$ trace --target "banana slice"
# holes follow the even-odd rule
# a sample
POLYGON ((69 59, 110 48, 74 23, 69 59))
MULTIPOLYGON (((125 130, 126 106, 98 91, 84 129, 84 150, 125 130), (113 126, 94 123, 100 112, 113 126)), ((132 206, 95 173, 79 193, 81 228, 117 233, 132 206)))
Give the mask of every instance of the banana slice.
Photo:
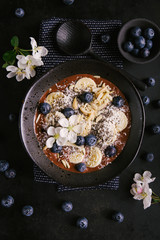
POLYGON ((74 89, 77 93, 78 92, 82 90, 90 89, 91 90, 95 88, 96 88, 96 84, 95 81, 90 78, 86 77, 84 77, 80 79, 76 82, 74 89))
POLYGON ((120 111, 117 112, 118 120, 116 124, 116 128, 117 132, 120 132, 126 128, 128 124, 128 120, 124 112, 120 111))
POLYGON ((49 103, 51 106, 54 101, 64 97, 64 94, 61 92, 53 92, 51 93, 46 97, 45 102, 49 103))
POLYGON ((99 148, 97 147, 91 147, 90 153, 88 158, 86 162, 86 166, 90 168, 92 168, 96 167, 101 163, 102 159, 102 154, 99 148))
POLYGON ((69 157, 69 162, 72 163, 77 164, 83 161, 84 157, 84 154, 80 152, 76 152, 72 153, 69 157))
POLYGON ((90 133, 92 124, 91 125, 91 121, 85 121, 87 122, 83 123, 83 128, 81 133, 79 134, 84 137, 85 136, 86 136, 90 133))

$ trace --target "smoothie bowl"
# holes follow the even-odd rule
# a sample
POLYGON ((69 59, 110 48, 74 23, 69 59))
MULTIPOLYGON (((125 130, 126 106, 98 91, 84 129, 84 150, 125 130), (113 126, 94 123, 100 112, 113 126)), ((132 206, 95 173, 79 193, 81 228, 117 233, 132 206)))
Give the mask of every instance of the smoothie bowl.
POLYGON ((143 136, 144 128, 144 111, 139 94, 133 84, 117 72, 111 69, 108 69, 106 64, 93 60, 80 60, 69 62, 62 64, 51 70, 35 83, 31 88, 26 96, 22 109, 20 127, 22 139, 25 147, 30 156, 37 165, 46 173, 60 183, 72 186, 90 186, 102 183, 120 174, 135 158, 139 150, 143 136))

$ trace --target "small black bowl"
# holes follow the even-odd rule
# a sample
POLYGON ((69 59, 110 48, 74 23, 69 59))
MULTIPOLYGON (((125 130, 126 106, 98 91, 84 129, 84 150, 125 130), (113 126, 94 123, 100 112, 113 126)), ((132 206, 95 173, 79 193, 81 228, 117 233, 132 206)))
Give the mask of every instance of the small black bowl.
POLYGON ((125 23, 122 27, 119 32, 117 42, 118 40, 118 47, 120 52, 124 58, 131 62, 141 64, 148 63, 154 60, 159 56, 160 52, 160 29, 156 24, 151 21, 147 19, 141 18, 135 18, 137 19, 133 19, 125 23), (125 51, 124 52, 123 46, 124 42, 129 38, 128 35, 131 28, 135 27, 138 26, 143 29, 147 28, 151 28, 155 31, 155 35, 153 39, 153 46, 151 50, 150 49, 150 54, 148 57, 144 58, 137 56, 137 57, 132 55, 132 54, 125 51))

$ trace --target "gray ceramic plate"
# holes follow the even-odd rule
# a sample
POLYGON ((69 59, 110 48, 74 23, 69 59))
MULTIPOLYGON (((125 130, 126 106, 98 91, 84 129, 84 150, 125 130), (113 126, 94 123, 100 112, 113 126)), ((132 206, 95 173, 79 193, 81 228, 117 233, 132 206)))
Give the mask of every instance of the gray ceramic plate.
POLYGON ((135 158, 140 148, 143 136, 145 124, 145 118, 143 105, 139 94, 134 85, 117 71, 109 68, 106 64, 99 61, 93 60, 78 60, 74 61, 69 61, 63 64, 58 65, 58 66, 51 70, 38 80, 33 85, 28 92, 24 101, 22 108, 20 122, 20 129, 22 140, 27 151, 29 155, 36 164, 47 174, 58 182, 65 185, 76 186, 90 186, 95 185, 106 182, 108 180, 113 178, 121 173, 135 158), (48 88, 60 80, 68 76, 76 74, 81 74, 86 73, 94 75, 99 75, 102 77, 107 79, 117 86, 123 93, 127 99, 130 107, 132 119, 132 125, 129 138, 125 147, 121 153, 116 159, 113 163, 100 170, 95 172, 82 174, 83 173, 74 173, 63 170, 55 165, 45 156, 43 152, 40 148, 36 137, 34 133, 34 116, 36 108, 40 98, 48 88))

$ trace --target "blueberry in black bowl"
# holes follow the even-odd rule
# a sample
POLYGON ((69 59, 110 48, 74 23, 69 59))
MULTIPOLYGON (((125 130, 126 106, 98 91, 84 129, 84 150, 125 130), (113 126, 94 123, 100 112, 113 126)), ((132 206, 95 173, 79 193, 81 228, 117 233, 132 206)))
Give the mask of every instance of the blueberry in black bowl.
POLYGON ((1 201, 1 205, 4 207, 8 208, 12 206, 14 203, 14 198, 10 195, 6 195, 8 196, 3 197, 1 201))
POLYGON ((117 151, 117 150, 115 146, 108 146, 105 150, 104 152, 106 157, 112 157, 116 155, 117 151))
POLYGON ((42 114, 46 115, 47 114, 51 111, 51 107, 50 104, 49 104, 45 102, 44 103, 40 103, 39 106, 39 110, 42 114))
POLYGON ((126 41, 128 42, 125 42, 123 47, 126 52, 128 52, 128 53, 133 51, 134 47, 133 43, 130 41, 126 41))
POLYGON ((75 112, 72 108, 64 108, 62 111, 62 113, 66 116, 64 117, 68 118, 76 113, 75 112))
POLYGON ((63 3, 67 5, 72 5, 73 4, 75 0, 63 0, 63 3))
POLYGON ((133 27, 130 32, 130 36, 134 38, 139 37, 141 35, 142 31, 142 29, 140 27, 136 26, 137 27, 133 27))
POLYGON ((120 96, 116 96, 113 98, 113 102, 112 100, 113 105, 119 108, 123 106, 125 102, 124 99, 120 96))
POLYGON ((84 172, 86 169, 86 164, 82 162, 78 164, 76 164, 75 168, 76 166, 77 171, 82 172, 84 172))
POLYGON ((97 140, 97 139, 95 135, 90 134, 86 136, 85 139, 85 144, 89 146, 94 146, 96 144, 97 140))
POLYGON ((134 48, 131 53, 132 53, 133 56, 138 56, 140 51, 138 48, 134 48))
POLYGON ((155 32, 152 28, 148 28, 144 30, 144 36, 148 39, 153 39, 154 35, 155 37, 155 32))
POLYGON ((54 143, 52 147, 51 149, 50 147, 51 152, 56 153, 60 153, 62 149, 62 146, 57 145, 57 143, 54 143))
POLYGON ((93 99, 93 94, 90 92, 86 92, 84 93, 79 96, 79 97, 82 102, 88 103, 92 101, 93 99))
POLYGON ((144 105, 148 105, 150 102, 150 98, 147 96, 142 96, 142 101, 144 105))
POLYGON ((64 202, 63 202, 61 207, 63 211, 68 212, 72 211, 73 207, 73 205, 71 201, 66 201, 64 202))
POLYGON ((78 146, 81 146, 85 144, 85 138, 82 136, 77 136, 77 140, 75 144, 78 146))
POLYGON ((146 43, 146 41, 144 37, 142 36, 140 36, 136 38, 135 39, 134 43, 135 47, 139 49, 144 48, 144 47, 146 43))
POLYGON ((145 47, 149 49, 150 50, 153 46, 153 41, 148 39, 147 41, 146 39, 146 43, 145 47))
POLYGON ((22 214, 25 216, 29 217, 29 216, 33 215, 34 210, 32 206, 31 205, 27 205, 23 207, 22 210, 22 214))
POLYGON ((88 219, 84 217, 79 217, 81 218, 78 218, 76 223, 77 227, 78 227, 82 229, 86 229, 88 226, 88 219))
POLYGON ((150 53, 150 50, 147 48, 143 48, 142 50, 141 48, 140 54, 142 58, 146 58, 149 57, 150 53))

